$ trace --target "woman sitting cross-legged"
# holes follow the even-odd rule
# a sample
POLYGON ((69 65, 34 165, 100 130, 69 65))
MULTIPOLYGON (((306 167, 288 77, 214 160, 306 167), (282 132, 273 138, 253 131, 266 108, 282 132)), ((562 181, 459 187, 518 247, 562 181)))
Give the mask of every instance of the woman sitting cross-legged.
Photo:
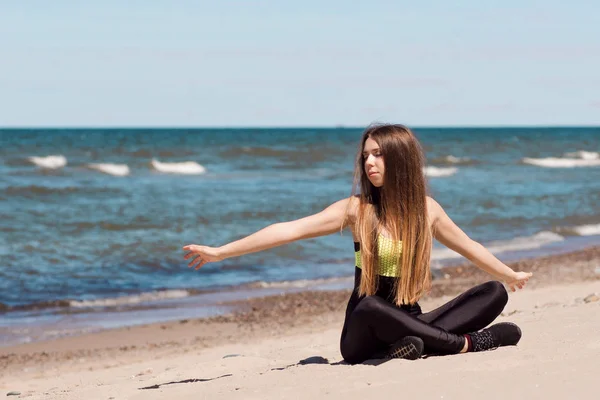
POLYGON ((355 186, 360 192, 337 202, 318 213, 298 220, 273 224, 244 238, 217 248, 195 244, 184 246, 185 259, 191 259, 189 266, 197 269, 208 263, 260 251, 303 239, 326 235, 348 228, 352 231, 356 261, 354 289, 348 303, 340 341, 341 354, 348 363, 359 363, 384 353, 387 357, 415 359, 424 354, 452 354, 489 350, 502 346, 516 345, 521 337, 521 330, 513 323, 500 323, 484 328, 497 319, 509 299, 501 280, 513 291, 523 288, 532 274, 513 271, 478 243, 470 239, 448 216, 437 202, 427 195, 426 179, 423 172, 424 156, 418 141, 411 130, 401 125, 377 125, 366 128, 360 143, 355 170, 355 186), (499 279, 474 287, 433 311, 423 313, 417 301, 431 288, 430 262, 433 238, 467 258, 475 265, 499 279))

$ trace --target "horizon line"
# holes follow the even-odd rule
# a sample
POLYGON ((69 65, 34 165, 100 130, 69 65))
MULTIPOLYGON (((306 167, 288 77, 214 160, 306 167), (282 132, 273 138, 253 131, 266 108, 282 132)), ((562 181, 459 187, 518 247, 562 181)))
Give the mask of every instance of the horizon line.
MULTIPOLYGON (((219 125, 214 126, 206 125, 189 126, 181 125, 156 125, 152 126, 136 125, 108 125, 104 126, 98 125, 65 126, 53 125, 36 125, 30 126, 24 125, 4 126, 0 126, 0 130, 31 130, 36 129, 59 130, 130 130, 148 129, 150 130, 183 129, 189 129, 198 130, 202 129, 223 130, 229 129, 234 130, 241 130, 248 129, 252 130, 263 129, 364 129, 370 125, 350 125, 339 124, 335 125, 229 125, 231 126, 219 125)), ((553 128, 600 128, 600 124, 582 124, 578 125, 572 124, 542 124, 498 125, 494 124, 484 125, 417 125, 403 124, 412 129, 493 129, 520 128, 531 129, 540 128, 544 129, 553 128)))

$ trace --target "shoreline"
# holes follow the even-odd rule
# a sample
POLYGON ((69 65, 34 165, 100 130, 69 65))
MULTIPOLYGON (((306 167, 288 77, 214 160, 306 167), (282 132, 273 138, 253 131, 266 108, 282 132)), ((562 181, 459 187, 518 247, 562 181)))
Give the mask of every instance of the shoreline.
MULTIPOLYGON (((142 360, 160 355, 184 354, 191 351, 200 351, 230 343, 249 343, 267 338, 285 336, 292 332, 297 335, 317 332, 324 327, 341 326, 346 305, 351 289, 329 291, 303 291, 220 303, 235 310, 224 315, 193 319, 186 318, 175 321, 109 329, 98 332, 66 337, 44 341, 0 347, 0 376, 26 372, 38 372, 56 368, 60 369, 93 360, 96 365, 106 366, 120 364, 122 359, 142 360)), ((600 282, 600 245, 579 251, 553 256, 548 256, 508 263, 515 270, 532 271, 534 275, 526 288, 519 292, 542 289, 546 287, 567 287, 571 285, 600 282)), ((441 268, 445 278, 433 280, 432 291, 420 301, 425 311, 437 303, 441 304, 470 287, 494 278, 468 263, 456 266, 441 268)), ((580 301, 594 293, 582 293, 580 301)))
MULTIPOLYGON (((314 287, 328 287, 337 288, 342 287, 340 281, 349 280, 353 281, 353 272, 346 275, 340 275, 276 281, 257 280, 234 284, 227 284, 209 287, 166 287, 155 289, 151 289, 105 297, 81 298, 64 297, 55 299, 37 301, 32 303, 12 304, 0 303, 0 315, 9 316, 21 314, 34 317, 51 315, 84 314, 93 314, 104 311, 108 312, 117 311, 123 312, 167 308, 173 308, 170 303, 184 302, 188 299, 212 296, 235 297, 235 292, 257 292, 256 297, 262 297, 264 292, 297 288, 301 290, 310 290, 314 287)), ((506 264, 523 260, 543 258, 547 256, 559 256, 585 250, 596 246, 600 239, 600 234, 590 236, 569 236, 563 241, 545 244, 541 247, 522 249, 506 250, 495 255, 506 264)), ((465 265, 469 263, 461 256, 453 252, 454 256, 450 256, 440 259, 431 259, 433 279, 441 278, 443 269, 465 265)), ((354 262, 353 257, 346 260, 336 260, 335 264, 350 264, 354 262)), ((207 306, 216 302, 206 302, 207 306)), ((446 247, 444 251, 450 251, 446 247)))
MULTIPOLYGON (((0 348, 21 344, 32 343, 99 332, 110 329, 131 327, 175 321, 182 319, 195 319, 227 315, 252 299, 289 293, 308 291, 333 291, 351 289, 354 278, 353 274, 344 276, 271 282, 255 281, 233 286, 224 286, 220 288, 202 289, 191 288, 185 289, 173 288, 109 298, 82 301, 64 299, 17 307, 13 310, 0 306, 0 313, 3 317, 0 327, 0 348)), ((524 261, 526 265, 536 265, 533 261, 559 263, 563 259, 566 266, 573 260, 581 259, 598 242, 589 237, 580 237, 569 241, 549 245, 539 249, 503 253, 498 256, 506 264, 515 265, 524 261)), ((432 265, 433 283, 433 297, 441 292, 463 288, 454 279, 463 279, 466 275, 452 271, 469 269, 469 263, 463 259, 449 259, 441 265, 432 265), (454 281, 439 286, 445 275, 452 277, 454 281)), ((480 272, 482 280, 487 274, 480 272)), ((478 273, 474 271, 467 274, 478 273)))

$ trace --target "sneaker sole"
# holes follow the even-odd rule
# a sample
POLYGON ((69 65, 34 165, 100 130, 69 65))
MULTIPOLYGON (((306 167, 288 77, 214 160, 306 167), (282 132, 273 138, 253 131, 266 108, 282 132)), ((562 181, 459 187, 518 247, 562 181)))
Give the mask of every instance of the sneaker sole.
POLYGON ((422 353, 423 355, 424 345, 422 339, 414 336, 408 336, 399 340, 399 341, 392 345, 389 351, 389 358, 415 360, 421 357, 422 353))

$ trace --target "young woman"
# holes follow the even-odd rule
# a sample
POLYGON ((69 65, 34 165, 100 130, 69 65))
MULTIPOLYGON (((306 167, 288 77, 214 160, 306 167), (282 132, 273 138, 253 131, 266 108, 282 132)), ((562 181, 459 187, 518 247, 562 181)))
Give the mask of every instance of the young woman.
POLYGON ((207 263, 260 251, 299 240, 326 235, 348 228, 352 231, 355 249, 355 286, 348 303, 345 320, 341 335, 341 354, 346 361, 353 364, 384 355, 389 357, 415 359, 424 353, 447 354, 488 350, 501 346, 517 344, 521 336, 520 328, 511 323, 498 323, 484 330, 502 311, 509 297, 504 287, 499 281, 491 281, 472 288, 439 308, 423 314, 417 301, 431 288, 430 258, 433 238, 462 255, 480 268, 503 281, 513 291, 523 288, 532 274, 514 271, 500 261, 481 245, 471 239, 453 223, 438 203, 427 195, 426 179, 423 172, 424 158, 419 142, 407 127, 400 125, 376 125, 366 129, 362 137, 356 162, 353 195, 331 205, 317 214, 293 221, 273 224, 251 235, 218 248, 192 244, 183 247, 190 266, 198 269, 207 263))

